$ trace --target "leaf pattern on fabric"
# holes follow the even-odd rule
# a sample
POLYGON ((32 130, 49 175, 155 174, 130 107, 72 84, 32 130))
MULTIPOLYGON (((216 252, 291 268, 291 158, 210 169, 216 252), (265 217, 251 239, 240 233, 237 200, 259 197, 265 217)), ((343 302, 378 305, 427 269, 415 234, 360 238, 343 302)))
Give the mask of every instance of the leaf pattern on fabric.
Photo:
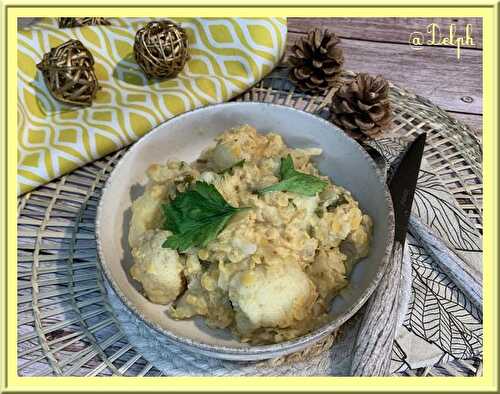
MULTIPOLYGON (((436 262, 428 255, 423 247, 409 233, 407 241, 409 245, 412 263, 412 292, 403 330, 407 330, 405 342, 412 340, 408 336, 416 336, 437 347, 442 354, 438 362, 450 362, 457 359, 469 359, 482 356, 482 320, 477 309, 456 286, 447 275, 442 272, 436 262)), ((482 239, 479 233, 448 190, 438 175, 426 169, 426 164, 424 159, 417 184, 412 212, 457 250, 473 252, 474 258, 480 258, 482 251, 482 239)), ((369 144, 383 154, 389 163, 393 163, 404 150, 407 142, 401 139, 383 138, 369 144)), ((406 353, 411 351, 413 356, 414 349, 407 349, 399 342, 395 340, 392 357, 392 372, 401 372, 412 367, 406 353)))
MULTIPOLYGON (((454 198, 450 193, 437 175, 424 169, 421 169, 417 183, 413 207, 413 213, 418 216, 440 236, 458 250, 465 251, 481 251, 482 247, 481 236, 462 210, 455 202, 454 198)), ((384 138, 372 142, 370 145, 381 152, 389 163, 393 162, 405 149, 405 141, 401 139, 394 139, 384 138)))
POLYGON ((403 325, 415 334, 428 342, 436 345, 445 352, 458 359, 468 359, 482 354, 482 321, 477 309, 445 274, 441 272, 438 266, 420 245, 416 244, 414 240, 409 241, 410 252, 412 257, 412 294, 408 311, 403 325))
POLYGON ((460 208, 451 202, 449 193, 437 175, 421 169, 419 176, 416 190, 414 198, 413 212, 421 218, 424 222, 435 230, 443 239, 448 241, 455 249, 466 251, 481 251, 481 238, 473 224, 467 218, 460 208))
POLYGON ((376 149, 383 154, 386 159, 389 163, 393 162, 403 151, 405 148, 405 143, 401 139, 389 138, 382 138, 368 142, 369 145, 376 149))
POLYGON ((407 369, 411 368, 407 361, 407 355, 399 343, 396 338, 394 341, 391 358, 392 364, 392 373, 396 373, 401 372, 407 369))

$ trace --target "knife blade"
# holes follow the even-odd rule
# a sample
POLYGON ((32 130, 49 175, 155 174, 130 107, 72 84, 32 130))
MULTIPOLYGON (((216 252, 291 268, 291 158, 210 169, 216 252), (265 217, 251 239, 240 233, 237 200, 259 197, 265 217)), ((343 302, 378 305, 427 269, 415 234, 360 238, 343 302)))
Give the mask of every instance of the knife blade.
POLYGON ((387 178, 387 182, 392 199, 395 217, 395 243, 400 242, 404 246, 415 192, 426 139, 426 133, 422 133, 410 144, 405 151, 389 168, 387 178))
POLYGON ((398 302, 404 247, 412 205, 425 144, 426 134, 424 133, 418 136, 398 159, 388 170, 387 179, 388 188, 393 202, 395 223, 394 245, 389 265, 379 285, 366 304, 355 345, 351 365, 351 376, 387 376, 389 372, 393 343, 397 328, 398 302))

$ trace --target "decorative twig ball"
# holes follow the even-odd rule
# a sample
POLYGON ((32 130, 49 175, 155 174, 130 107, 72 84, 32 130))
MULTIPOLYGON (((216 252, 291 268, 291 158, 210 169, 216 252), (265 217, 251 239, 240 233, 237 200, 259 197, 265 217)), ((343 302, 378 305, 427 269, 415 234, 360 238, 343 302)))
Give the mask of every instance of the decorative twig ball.
POLYGON ((46 86, 53 96, 58 100, 65 103, 82 106, 90 106, 99 88, 98 82, 94 70, 94 58, 88 49, 78 40, 70 40, 57 47, 52 49, 44 55, 41 62, 36 67, 42 72, 46 86))
POLYGON ((83 17, 77 18, 65 17, 61 17, 63 18, 58 18, 58 22, 59 28, 69 28, 85 26, 92 25, 111 25, 111 22, 107 18, 97 17, 83 17))
POLYGON ((148 78, 155 78, 162 79, 174 77, 182 70, 186 62, 189 58, 188 38, 183 28, 171 21, 167 20, 150 22, 136 33, 134 47, 134 52, 136 61, 148 78))

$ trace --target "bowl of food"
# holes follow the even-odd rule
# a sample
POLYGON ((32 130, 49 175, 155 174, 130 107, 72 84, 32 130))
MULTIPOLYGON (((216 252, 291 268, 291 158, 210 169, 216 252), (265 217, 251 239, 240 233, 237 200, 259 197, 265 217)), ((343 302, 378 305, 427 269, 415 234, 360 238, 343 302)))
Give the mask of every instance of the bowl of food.
POLYGON ((152 328, 186 350, 217 358, 233 360, 257 360, 281 356, 310 346, 339 327, 361 308, 378 284, 388 263, 393 243, 394 223, 391 199, 383 178, 373 161, 360 145, 335 126, 319 117, 288 107, 265 103, 237 102, 210 106, 180 115, 160 125, 137 142, 121 159, 108 179, 98 207, 96 229, 99 260, 106 277, 115 292, 134 314, 152 328))

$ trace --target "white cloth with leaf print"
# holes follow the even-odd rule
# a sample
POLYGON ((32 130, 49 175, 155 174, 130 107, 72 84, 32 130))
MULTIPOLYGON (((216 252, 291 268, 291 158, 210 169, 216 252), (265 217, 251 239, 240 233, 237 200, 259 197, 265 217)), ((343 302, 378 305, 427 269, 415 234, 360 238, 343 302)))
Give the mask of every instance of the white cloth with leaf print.
MULTIPOLYGON (((406 370, 459 360, 482 358, 482 320, 481 313, 439 267, 417 240, 408 235, 407 242, 412 262, 412 285, 409 305, 402 325, 399 329, 393 348, 392 363, 393 372, 400 372, 406 370)), ((478 272, 482 272, 482 236, 473 224, 458 205, 439 177, 430 168, 424 160, 419 176, 412 211, 439 236, 454 248, 463 259, 478 272)), ((393 159, 404 149, 401 142, 388 139, 378 140, 378 146, 389 161, 393 159)))

